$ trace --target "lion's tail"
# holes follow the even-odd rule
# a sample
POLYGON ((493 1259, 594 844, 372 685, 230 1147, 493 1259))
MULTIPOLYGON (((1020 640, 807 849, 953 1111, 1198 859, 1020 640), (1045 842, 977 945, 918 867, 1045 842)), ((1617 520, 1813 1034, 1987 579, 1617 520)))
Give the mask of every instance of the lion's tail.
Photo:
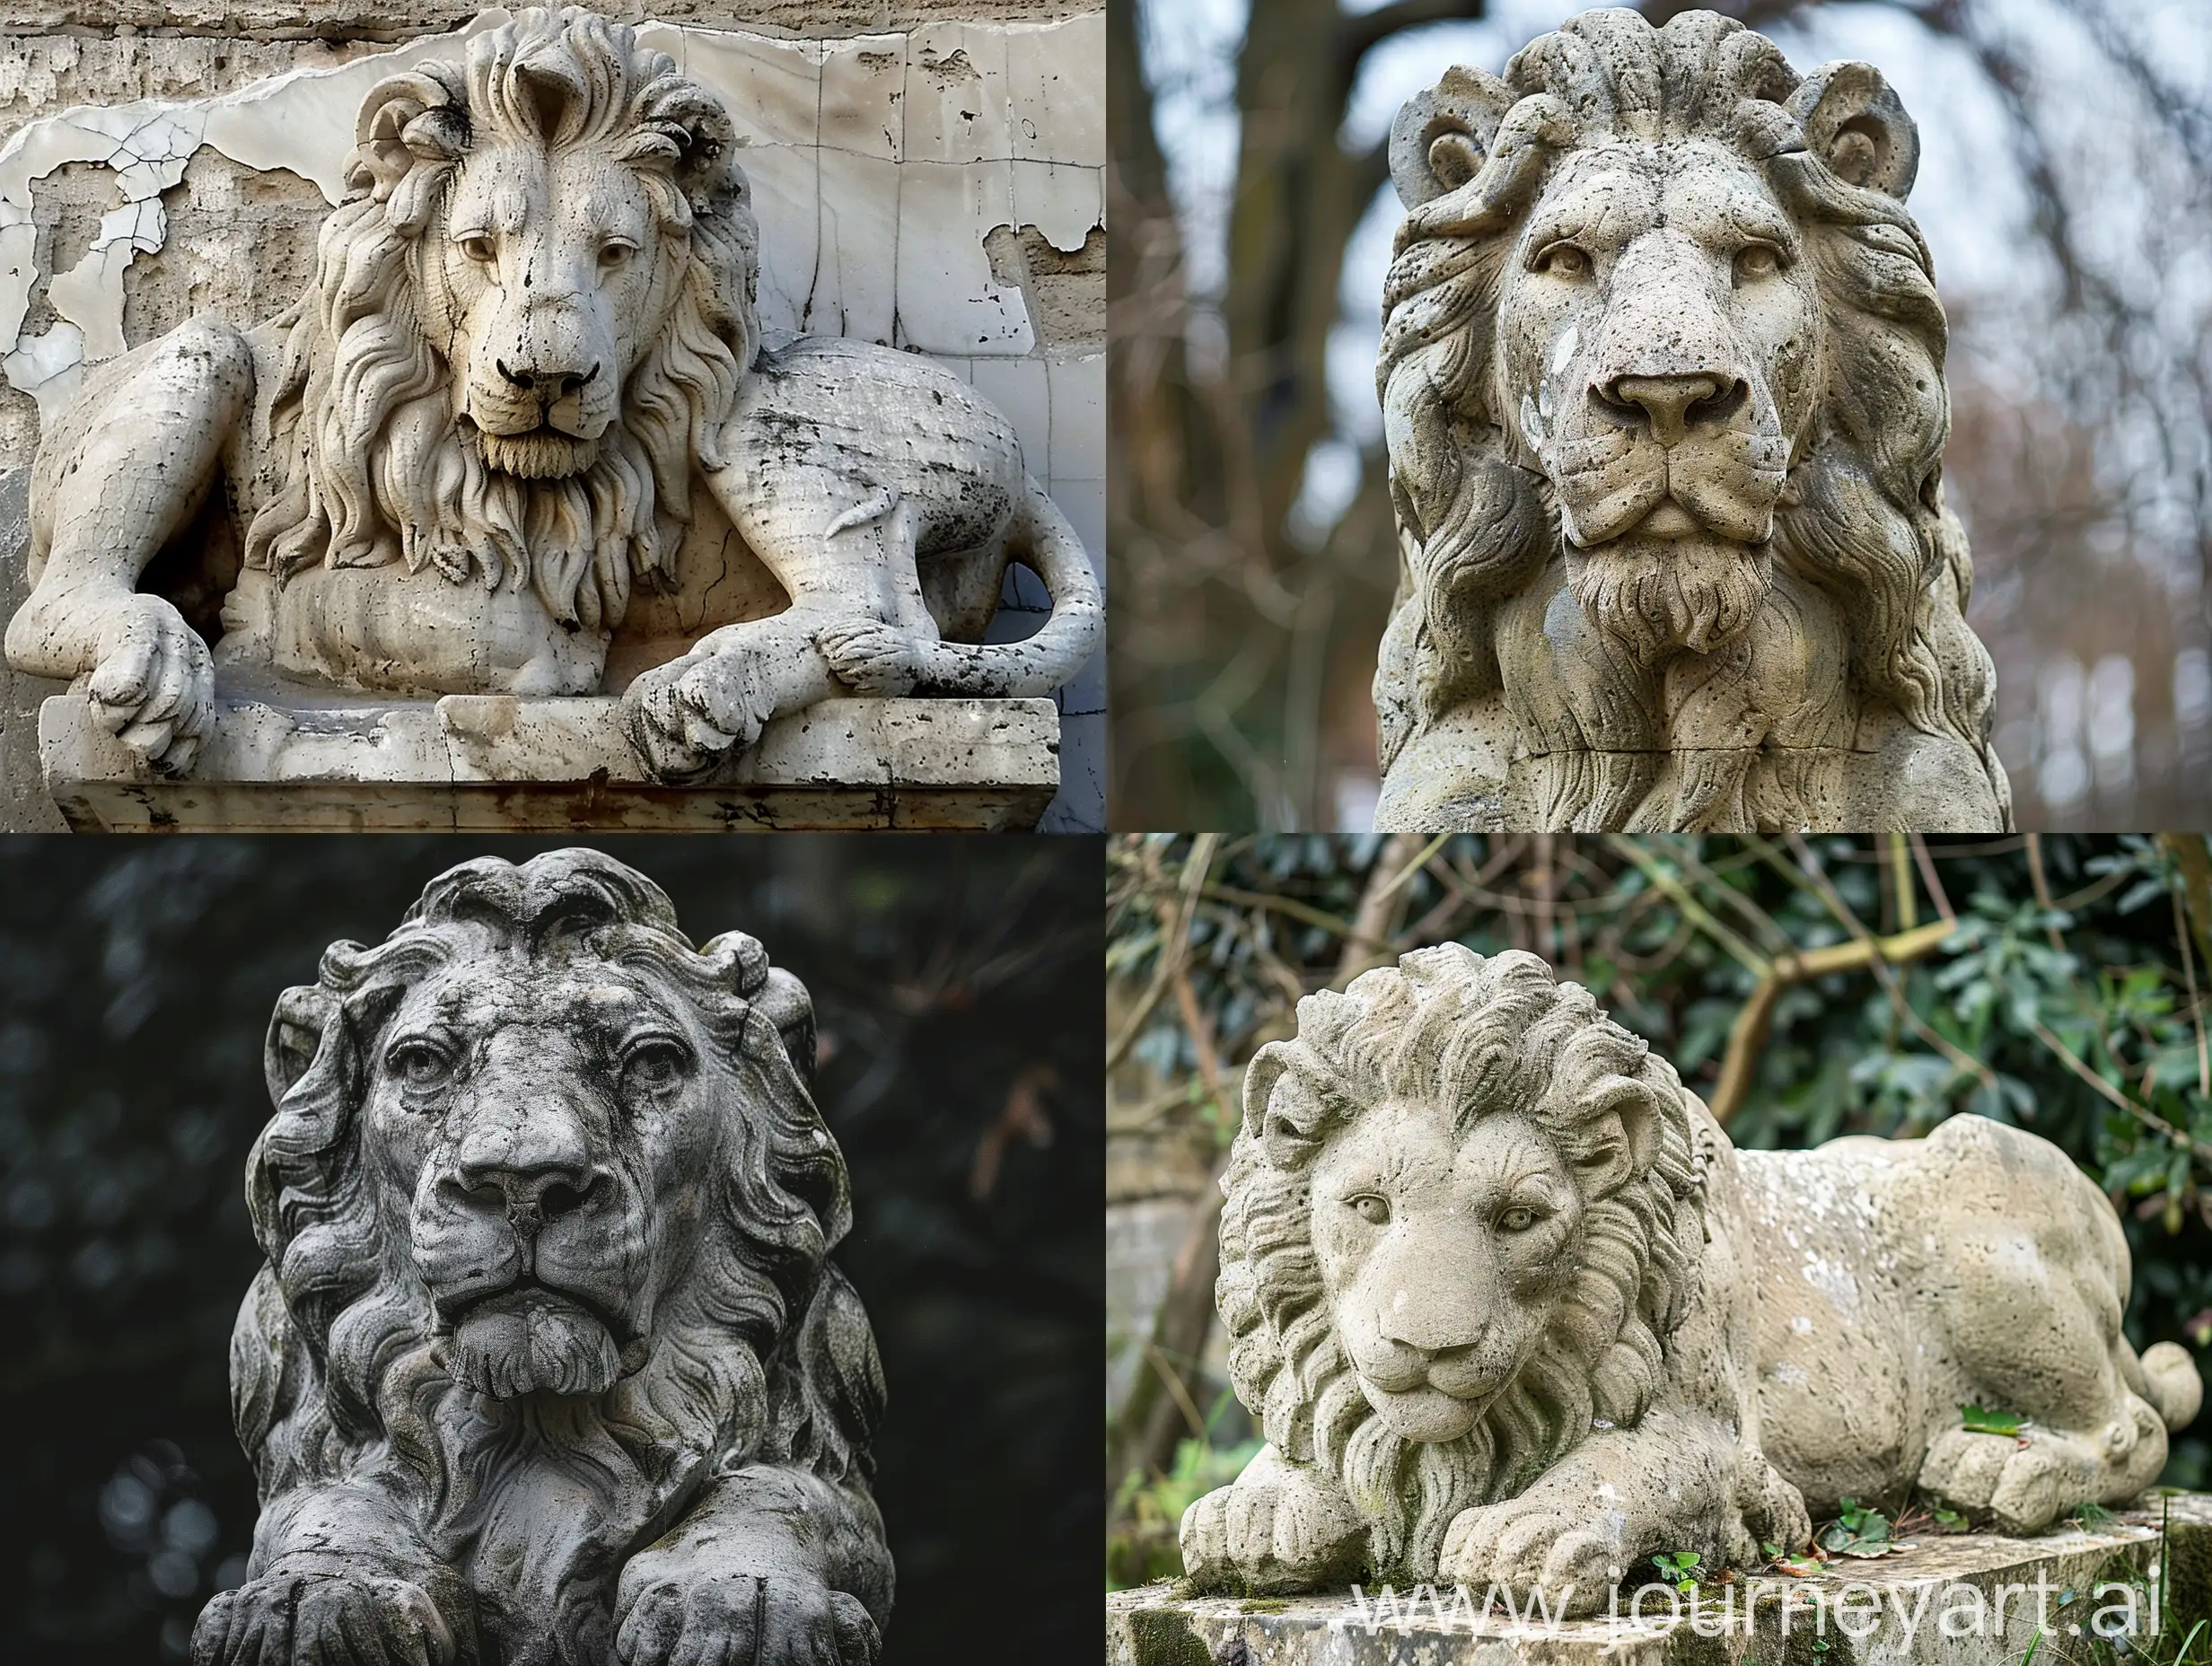
POLYGON ((1102 591, 1082 539, 1048 493, 1031 478, 1016 506, 1008 536, 1008 553, 1035 571, 1051 601, 1051 611, 1037 632, 1017 641, 960 647, 955 669, 949 677, 931 679, 935 691, 987 697, 1031 697, 1049 696, 1073 678, 1096 653, 1105 629, 1102 591))
POLYGON ((2171 1433, 2185 1427, 2193 1420, 2201 1406, 2204 1392, 2201 1378, 2187 1350, 2173 1342, 2160 1342, 2145 1350, 2139 1359, 2146 1383, 2145 1396, 2171 1433))

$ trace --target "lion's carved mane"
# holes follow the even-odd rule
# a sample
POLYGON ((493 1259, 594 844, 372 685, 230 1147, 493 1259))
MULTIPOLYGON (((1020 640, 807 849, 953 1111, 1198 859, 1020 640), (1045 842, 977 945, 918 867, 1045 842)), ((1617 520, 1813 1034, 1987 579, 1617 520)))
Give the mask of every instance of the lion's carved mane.
POLYGON ((285 991, 269 1029, 265 1064, 276 1114, 251 1148, 247 1199, 267 1264, 249 1293, 233 1344, 233 1416, 257 1470, 265 1513, 294 1489, 347 1477, 414 1500, 430 1547, 449 1560, 508 1509, 527 1513, 531 1476, 557 1471, 570 1504, 549 1533, 542 1512, 531 1539, 542 1563, 522 1583, 563 1607, 556 1630, 589 1635, 566 1608, 601 1602, 621 1556, 711 1475, 751 1463, 795 1464, 829 1482, 866 1485, 884 1385, 858 1299, 828 1257, 850 1223, 847 1174, 810 1096, 813 1015, 805 988, 741 932, 691 948, 657 886, 593 852, 573 852, 517 868, 492 859, 470 864, 438 878, 382 945, 333 944, 315 985, 285 991), (360 1147, 367 1052, 411 983, 460 961, 519 955, 582 959, 647 975, 697 1013, 743 1095, 689 1268, 654 1320, 647 1357, 597 1399, 495 1402, 453 1378, 430 1301, 407 1255, 408 1200, 381 1183, 360 1147))
POLYGON ((1682 1088, 1672 1066, 1600 1013, 1586 989, 1553 982, 1540 960, 1517 951, 1486 959, 1450 943, 1406 955, 1398 966, 1365 972, 1341 995, 1323 991, 1301 1002, 1299 1036, 1261 1048, 1246 1074, 1243 1118, 1225 1178, 1217 1301, 1230 1334, 1229 1370, 1238 1397, 1259 1414, 1266 1439, 1286 1458, 1339 1477, 1370 1526, 1370 1561, 1379 1577, 1433 1578, 1447 1529, 1460 1512, 1513 1496, 1590 1434, 1593 1419, 1629 1428, 1646 1410, 1663 1369, 1663 1349, 1694 1294, 1704 1231, 1703 1169, 1682 1088), (1627 1094, 1644 1100, 1661 1133, 1650 1167, 1587 1208, 1577 1274, 1538 1351, 1470 1432, 1453 1442, 1415 1442, 1393 1434, 1368 1404, 1331 1321, 1312 1237, 1311 1171, 1325 1147, 1367 1108, 1392 1097, 1452 1108, 1463 1132, 1486 1114, 1512 1108, 1528 1113, 1573 1162, 1591 1141, 1595 1120, 1627 1094))
POLYGON ((593 632, 622 621, 635 581, 655 582, 667 572, 691 514, 691 472, 722 466, 721 430, 757 352, 758 231, 726 113, 664 53, 635 48, 628 31, 577 12, 526 13, 463 67, 434 63, 382 83, 363 104, 345 200, 323 225, 313 287, 293 312, 268 434, 281 459, 273 493, 247 528, 244 565, 284 580, 309 566, 435 566, 453 581, 533 587, 553 618, 593 632), (624 389, 621 410, 588 469, 568 478, 529 479, 487 467, 476 441, 457 425, 444 324, 433 313, 428 271, 443 197, 469 149, 486 138, 523 146, 602 145, 637 172, 654 206, 657 259, 685 264, 675 304, 624 389), (531 84, 549 77, 571 90, 551 133, 531 84))
MULTIPOLYGON (((1894 160, 1817 108, 1823 94, 1865 67, 1845 65, 1801 79, 1771 42, 1710 13, 1685 13, 1657 30, 1629 13, 1587 13, 1515 56, 1501 78, 1460 67, 1409 106, 1392 139, 1392 168, 1409 207, 1385 285, 1377 384, 1391 422, 1392 495, 1400 532, 1400 581, 1374 684, 1382 769, 1455 710, 1498 694, 1540 766, 1534 791, 1536 826, 1693 828, 1727 817, 1742 793, 1749 753, 1687 759, 1672 803, 1647 802, 1670 742, 1651 673, 1597 634, 1575 710, 1516 672, 1513 632, 1536 632, 1539 621, 1511 608, 1561 556, 1563 539, 1550 483, 1516 448, 1515 390, 1505 386, 1497 328, 1502 269, 1554 159, 1582 145, 1654 145, 1690 136, 1723 145, 1753 162, 1803 237, 1821 296, 1819 408, 1792 456, 1770 546, 1776 578, 1748 635, 1751 664, 1800 664, 1827 645, 1805 637, 1839 628, 1851 698, 1985 757, 1995 673, 1963 617, 1973 573, 1964 531, 1941 497, 1941 457, 1950 422, 1942 367, 1947 330, 1922 237, 1900 199, 1909 183, 1880 179, 1894 160)), ((1782 770, 1769 813, 1787 826, 1817 819, 1808 786, 1782 770)), ((1795 689, 1778 730, 1819 728, 1830 718, 1831 690, 1795 689)))

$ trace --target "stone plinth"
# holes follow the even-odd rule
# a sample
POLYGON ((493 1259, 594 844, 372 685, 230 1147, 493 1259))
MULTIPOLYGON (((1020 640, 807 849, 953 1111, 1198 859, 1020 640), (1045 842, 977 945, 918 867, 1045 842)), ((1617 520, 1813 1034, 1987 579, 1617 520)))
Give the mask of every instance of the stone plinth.
POLYGON ((1946 1666, 2017 1666, 2038 1634, 2037 1581, 2041 1580, 2046 1635, 2039 1658, 2110 1660, 2109 1645, 2092 1656, 2091 1620, 2101 1611, 2124 1609, 2127 1599, 2106 1584, 2132 1582, 2145 1621, 2163 1591, 2166 1625, 2183 1633, 2212 1614, 2212 1495, 2177 1495, 2146 1500, 2090 1531, 2072 1525, 2028 1539, 1979 1534, 1910 1539, 1911 1550, 1874 1560, 1841 1559, 1808 1579, 1759 1575, 1758 1619, 1746 1630, 1741 1585, 1706 1588, 1708 1613, 1696 1630, 1686 1600, 1672 1614, 1664 1587, 1646 1595, 1642 1623, 1629 1619, 1630 1597, 1620 1599, 1620 1618, 1558 1622, 1516 1620, 1497 1606, 1478 1617, 1447 1591, 1441 1615, 1427 1593, 1396 1592, 1396 1618, 1373 1591, 1362 1591, 1365 1612, 1347 1591, 1292 1599, 1192 1598, 1164 1583, 1107 1597, 1108 1666, 1750 1666, 1752 1662, 1803 1666, 1890 1666, 1893 1662, 1942 1662, 1946 1666), (1998 1591, 2006 1593, 2002 1626, 1994 1616, 1998 1591))
POLYGON ((401 703, 339 697, 310 707, 224 699, 214 732, 188 779, 155 775, 96 722, 81 689, 46 700, 40 714, 40 758, 48 790, 77 831, 463 830, 882 829, 1008 830, 1032 827, 1058 785, 1058 716, 1052 699, 833 699, 769 723, 758 744, 699 785, 671 786, 652 779, 621 727, 619 698, 463 696, 401 703))

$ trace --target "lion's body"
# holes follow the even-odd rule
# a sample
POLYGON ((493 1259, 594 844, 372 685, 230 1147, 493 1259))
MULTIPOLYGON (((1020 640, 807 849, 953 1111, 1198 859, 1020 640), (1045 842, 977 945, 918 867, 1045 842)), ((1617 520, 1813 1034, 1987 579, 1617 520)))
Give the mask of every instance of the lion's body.
POLYGON ((1181 1525, 1185 1566, 1204 1586, 1311 1590, 1369 1570, 1382 1576, 1534 1591, 1584 1613, 1646 1556, 1694 1550, 1710 1565, 1757 1565, 1762 1543, 1798 1548, 1844 1497, 1900 1505, 1909 1489, 2030 1532, 2084 1502, 2119 1503, 2151 1483, 2164 1461, 2167 1431, 2195 1415, 2201 1385, 2185 1353, 2167 1343, 2137 1358, 2119 1328, 2129 1286, 2126 1247, 2109 1202, 2048 1142, 1968 1116, 1921 1141, 1845 1140, 1807 1153, 1740 1153, 1672 1072, 1528 954, 1483 958, 1446 944, 1301 1004, 1299 1039, 1265 1048, 1248 1074, 1245 1118, 1226 1177, 1220 1293, 1233 1382, 1271 1444, 1239 1481, 1194 1504, 1181 1525), (2006 1406, 2034 1419, 2028 1443, 1962 1431, 1960 1407, 2006 1406))
POLYGON ((42 676, 84 677, 101 720, 159 769, 187 773, 212 720, 215 657, 236 677, 413 698, 446 693, 625 694, 628 727, 649 766, 667 779, 700 777, 778 715, 841 692, 1040 696, 1075 674, 1102 634, 1098 588, 1081 539, 1025 469, 1009 422, 954 375, 908 353, 831 339, 763 352, 755 309, 759 238, 728 117, 713 97, 620 25, 574 10, 529 13, 472 43, 466 69, 434 62, 381 83, 363 105, 345 198, 324 224, 312 290, 283 316, 247 330, 206 316, 96 370, 42 442, 33 478, 30 597, 7 628, 10 663, 42 676), (1033 637, 984 645, 1009 560, 1037 571, 1056 607, 1033 637))
POLYGON ((1407 104, 1392 131, 1391 168, 1408 212, 1388 281, 1378 377, 1400 537, 1400 584, 1375 675, 1382 780, 1379 827, 1720 830, 1812 827, 1992 829, 2009 824, 2009 789, 1988 741, 1993 671, 1963 618, 1972 573, 1962 530, 1942 502, 1944 321, 1919 233, 1903 206, 1918 151, 1910 119, 1867 66, 1831 65, 1801 80, 1770 43, 1710 13, 1681 13, 1657 30, 1628 10, 1586 13, 1517 55, 1502 78, 1461 68, 1407 104))
POLYGON ((1811 1152, 1737 1153, 1745 1276, 1755 1293, 1759 1398, 1766 1454, 1823 1518, 1844 1498, 1900 1500, 1911 1486, 2029 1532, 2080 1503, 2118 1504, 2150 1485, 2164 1464, 2167 1428, 2187 1421, 2196 1406, 2195 1372, 2163 1352, 2150 1378, 2120 1329, 2131 1272, 2126 1241, 2108 1200, 2062 1152, 2039 1137, 1973 1116, 1960 1116, 1919 1140, 1841 1139, 1811 1152), (2025 1451, 2008 1437, 1963 1434, 1961 1407, 1997 1407, 2032 1420, 2037 1431, 2025 1451))
POLYGON ((344 1658, 476 1666, 670 1666, 703 1635, 766 1666, 872 1666, 891 1598, 891 1567, 868 1483, 884 1387, 865 1311, 829 1256, 850 1219, 843 1161, 807 1094, 815 1039, 806 992, 739 933, 692 948, 651 882, 596 852, 569 850, 516 867, 488 858, 443 874, 383 945, 333 944, 317 985, 286 991, 270 1028, 267 1067, 276 1109, 248 1164, 248 1200, 268 1261, 242 1305, 231 1351, 235 1426, 259 1478, 261 1510, 246 1583, 211 1602, 194 1636, 200 1666, 280 1666, 344 1658))

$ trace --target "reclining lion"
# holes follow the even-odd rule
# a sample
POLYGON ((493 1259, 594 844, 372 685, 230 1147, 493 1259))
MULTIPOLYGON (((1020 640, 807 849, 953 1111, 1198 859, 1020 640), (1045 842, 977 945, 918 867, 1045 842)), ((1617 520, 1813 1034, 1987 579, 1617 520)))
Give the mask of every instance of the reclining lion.
POLYGON ((1301 1002, 1297 1038, 1262 1048, 1246 1074, 1243 1119, 1226 1176, 1219 1294, 1234 1387, 1269 1443, 1235 1482, 1194 1503, 1180 1527, 1186 1569, 1203 1586, 1293 1591, 1361 1575, 1538 1591, 1569 1614, 1593 1611, 1626 1572, 1657 1551, 1695 1551, 1711 1566, 1756 1565, 1764 1542, 1798 1549, 1842 1498, 1899 1501, 1910 1490, 2026 1533, 2086 1503, 2119 1504, 2149 1486, 2202 1397, 2197 1369, 2172 1342, 2137 1354, 2122 1333, 2129 1257, 2113 1207, 2055 1146, 1972 1115, 1951 1118, 1924 1140, 1842 1139, 1807 1153, 1739 1153, 1674 1071, 1533 955, 1442 945, 1301 1002), (2029 1418, 2025 1439, 1966 1432, 1959 1407, 1999 1405, 2029 1418))
POLYGON ((953 373, 910 352, 827 338, 764 350, 755 314, 759 234, 729 117, 713 95, 622 25, 573 9, 529 11, 470 42, 466 67, 432 62, 380 83, 361 106, 345 199, 322 227, 314 285, 297 307, 247 330, 206 315, 93 371, 40 445, 31 489, 31 595, 6 629, 8 662, 31 675, 83 678, 101 721, 159 770, 189 773, 214 715, 214 660, 316 684, 392 695, 625 693, 628 729, 656 774, 690 779, 754 741, 770 717, 840 693, 1049 694, 1089 659, 1102 629, 1098 589, 1080 539, 1026 469, 1009 421, 953 373), (784 590, 789 607, 768 618, 733 617, 724 534, 694 513, 701 490, 784 590), (1049 620, 1027 641, 982 645, 1011 559, 1033 568, 1056 601, 1049 620))

